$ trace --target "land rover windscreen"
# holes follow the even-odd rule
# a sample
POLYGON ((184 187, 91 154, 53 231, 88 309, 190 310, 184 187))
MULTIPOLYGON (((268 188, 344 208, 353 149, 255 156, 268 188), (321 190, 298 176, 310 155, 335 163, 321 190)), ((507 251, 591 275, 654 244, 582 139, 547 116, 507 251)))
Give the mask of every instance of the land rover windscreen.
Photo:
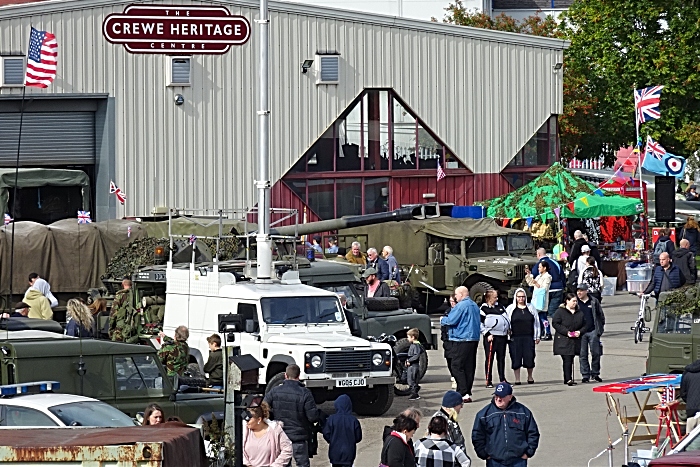
POLYGON ((261 307, 264 322, 270 325, 342 324, 345 320, 344 314, 337 298, 333 296, 310 296, 308 297, 266 297, 261 299, 261 307))

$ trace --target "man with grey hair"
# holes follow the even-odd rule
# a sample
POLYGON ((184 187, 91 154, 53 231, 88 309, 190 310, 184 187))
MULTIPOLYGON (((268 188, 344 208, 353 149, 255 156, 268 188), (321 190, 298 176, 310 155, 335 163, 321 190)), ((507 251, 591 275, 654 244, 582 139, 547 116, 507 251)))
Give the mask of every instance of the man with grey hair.
POLYGON ((366 260, 366 256, 361 250, 361 244, 355 240, 351 245, 351 249, 345 256, 346 260, 352 263, 361 265, 365 267, 367 262, 366 260))
POLYGON ((569 264, 575 268, 576 262, 581 255, 581 249, 583 245, 588 245, 588 243, 579 229, 574 232, 574 241, 571 248, 568 259, 569 264))
POLYGON ((387 262, 380 256, 375 248, 369 248, 367 251, 367 267, 375 268, 377 272, 377 277, 380 281, 384 281, 390 278, 389 266, 387 262))
POLYGON ((480 330, 480 309, 470 297, 467 287, 461 286, 455 289, 456 305, 450 310, 449 314, 441 319, 441 325, 448 327, 448 339, 450 343, 451 365, 452 373, 457 383, 457 389, 466 404, 472 402, 471 393, 475 375, 477 350, 481 335, 480 330))
POLYGON ((697 269, 695 260, 695 256, 690 249, 690 243, 688 239, 682 239, 680 242, 680 248, 675 249, 671 254, 673 264, 678 267, 685 278, 685 284, 695 284, 697 279, 697 269))
POLYGON ((396 259, 393 255, 393 248, 388 245, 383 248, 382 252, 382 256, 388 264, 389 268, 390 279, 396 281, 400 283, 401 281, 400 268, 398 263, 396 259))

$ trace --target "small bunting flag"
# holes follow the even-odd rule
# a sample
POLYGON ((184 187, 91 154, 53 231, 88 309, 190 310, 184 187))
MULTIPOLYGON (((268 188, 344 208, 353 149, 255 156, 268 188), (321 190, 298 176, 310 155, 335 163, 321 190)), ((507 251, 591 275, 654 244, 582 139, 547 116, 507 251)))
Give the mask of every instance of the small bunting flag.
POLYGON ((533 220, 533 217, 527 217, 526 219, 527 227, 530 228, 531 228, 533 220))
POLYGON ((554 212, 558 220, 560 217, 560 213, 561 209, 559 207, 555 207, 557 208, 554 208, 554 212))
POLYGON ((596 195, 602 197, 604 196, 604 194, 602 189, 599 188, 594 191, 595 196, 596 195))
POLYGON ((545 222, 547 218, 547 213, 543 213, 540 215, 542 222, 545 222))
POLYGON ((9 214, 7 213, 5 213, 4 216, 4 225, 8 225, 9 223, 13 222, 13 220, 9 214))
POLYGON ((573 215, 575 212, 574 203, 573 201, 569 203, 568 202, 567 207, 571 212, 573 215))
POLYGON ((197 238, 193 233, 189 238, 189 241, 190 245, 194 244, 196 242, 197 238))
POLYGON ((510 219, 508 218, 504 218, 502 222, 502 226, 504 227, 508 227, 509 223, 510 223, 510 219))
POLYGON ((92 222, 89 211, 79 211, 77 212, 78 224, 85 224, 90 223, 92 222))
POLYGON ((582 197, 581 200, 588 208, 589 205, 589 201, 588 203, 587 197, 582 197))

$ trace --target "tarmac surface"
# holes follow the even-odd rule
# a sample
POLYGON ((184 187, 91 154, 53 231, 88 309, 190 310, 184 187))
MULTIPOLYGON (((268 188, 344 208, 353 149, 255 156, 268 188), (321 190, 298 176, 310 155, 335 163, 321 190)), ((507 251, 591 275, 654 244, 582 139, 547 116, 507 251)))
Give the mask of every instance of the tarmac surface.
MULTIPOLYGON (((537 467, 586 466, 589 460, 608 447, 608 436, 615 442, 623 431, 614 415, 609 415, 605 395, 592 390, 596 384, 581 384, 578 359, 574 361, 577 386, 569 387, 564 384, 561 357, 553 355, 551 340, 538 344, 534 376, 535 384, 526 384, 526 371, 522 370, 523 385, 514 387, 514 396, 532 411, 539 427, 541 437, 538 450, 527 465, 537 467)), ((601 358, 601 377, 606 383, 638 377, 644 373, 647 353, 648 334, 642 344, 635 344, 631 328, 636 318, 640 300, 626 292, 618 292, 614 297, 604 297, 603 306, 606 317, 605 333, 602 338, 604 354, 601 358)), ((359 444, 355 467, 374 467, 378 466, 382 443, 381 435, 385 425, 391 425, 393 418, 404 409, 412 405, 422 409, 424 416, 416 437, 423 437, 430 418, 440 407, 443 394, 452 387, 442 350, 430 350, 428 371, 421 383, 421 399, 412 403, 407 397, 396 397, 391 410, 381 417, 360 417, 364 440, 359 444)), ((464 405, 459 418, 460 425, 467 441, 468 453, 474 466, 482 466, 486 463, 476 456, 470 442, 471 431, 476 413, 491 401, 493 389, 485 389, 483 346, 478 349, 476 377, 473 393, 474 403, 464 405)), ((328 445, 319 434, 319 452, 311 461, 312 467, 326 467, 330 465, 327 455, 328 445)), ((637 413, 632 395, 619 395, 619 404, 627 408, 629 414, 637 413)), ((620 442, 614 452, 614 465, 624 464, 624 453, 620 442)), ((650 449, 650 442, 637 442, 630 447, 630 459, 637 449, 650 449)), ((591 467, 608 465, 607 453, 590 463, 591 467)), ((332 402, 322 404, 321 409, 330 414, 334 411, 332 402)), ((507 356, 506 375, 512 383, 512 370, 507 356)), ((434 324, 439 316, 433 316, 434 324)))

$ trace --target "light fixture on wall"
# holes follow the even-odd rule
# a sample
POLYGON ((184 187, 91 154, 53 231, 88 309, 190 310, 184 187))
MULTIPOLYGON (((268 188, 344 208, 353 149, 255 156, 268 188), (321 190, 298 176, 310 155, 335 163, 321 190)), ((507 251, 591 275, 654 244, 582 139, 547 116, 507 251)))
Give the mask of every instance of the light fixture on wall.
POLYGON ((555 73, 562 69, 563 68, 563 64, 562 62, 558 62, 553 65, 553 72, 555 73))
POLYGON ((302 74, 306 74, 313 64, 313 60, 309 59, 302 61, 301 68, 302 74))
POLYGON ((436 197, 435 193, 425 193, 422 195, 423 199, 431 199, 436 197))

